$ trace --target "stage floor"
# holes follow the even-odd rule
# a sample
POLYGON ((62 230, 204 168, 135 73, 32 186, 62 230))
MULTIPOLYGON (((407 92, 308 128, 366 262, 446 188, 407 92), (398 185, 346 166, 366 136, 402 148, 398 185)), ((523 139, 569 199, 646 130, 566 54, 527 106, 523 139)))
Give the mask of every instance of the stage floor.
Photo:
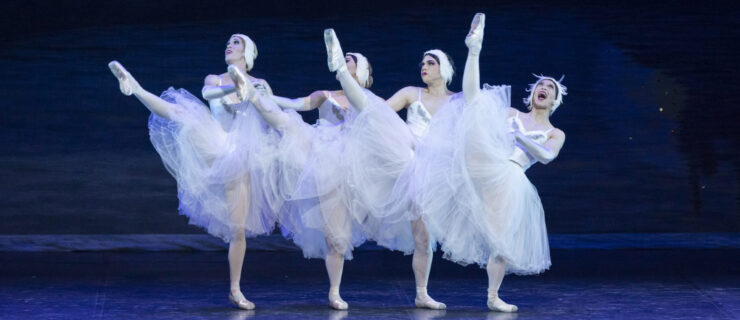
POLYGON ((297 252, 247 252, 242 287, 246 296, 258 306, 255 311, 243 311, 233 308, 228 301, 228 275, 226 252, 0 252, 0 318, 5 319, 360 319, 740 319, 740 249, 685 249, 579 250, 556 249, 552 251, 553 268, 540 276, 506 277, 501 292, 502 299, 520 306, 517 314, 494 313, 486 310, 485 299, 487 282, 484 270, 476 266, 460 267, 436 256, 428 290, 431 295, 448 306, 446 311, 413 309, 414 286, 410 257, 387 251, 360 251, 345 265, 342 296, 350 305, 349 311, 333 311, 327 305, 328 284, 322 260, 306 260, 297 252))

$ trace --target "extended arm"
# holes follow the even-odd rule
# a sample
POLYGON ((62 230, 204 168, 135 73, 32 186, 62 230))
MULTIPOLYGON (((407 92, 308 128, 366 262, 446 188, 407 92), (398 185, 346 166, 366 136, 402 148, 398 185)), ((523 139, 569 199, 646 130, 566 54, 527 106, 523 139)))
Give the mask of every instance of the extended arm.
POLYGON ((563 132, 555 129, 545 144, 539 144, 527 137, 519 131, 515 131, 515 139, 528 153, 538 161, 544 164, 548 163, 555 159, 558 155, 560 150, 564 144, 565 136, 563 132))
POLYGON ((202 91, 202 96, 205 100, 209 100, 218 99, 223 97, 229 94, 236 92, 236 87, 233 85, 224 85, 218 86, 219 80, 218 76, 214 75, 210 75, 205 78, 204 83, 202 91))
POLYGON ((393 110, 397 112, 402 109, 408 106, 412 102, 409 98, 409 93, 418 90, 418 88, 409 86, 401 89, 398 91, 391 97, 386 101, 388 105, 392 107, 393 110))
POLYGON ((287 109, 292 109, 298 111, 309 111, 317 108, 327 99, 328 95, 328 91, 314 91, 311 95, 304 97, 292 99, 273 95, 269 96, 274 102, 282 108, 287 109))

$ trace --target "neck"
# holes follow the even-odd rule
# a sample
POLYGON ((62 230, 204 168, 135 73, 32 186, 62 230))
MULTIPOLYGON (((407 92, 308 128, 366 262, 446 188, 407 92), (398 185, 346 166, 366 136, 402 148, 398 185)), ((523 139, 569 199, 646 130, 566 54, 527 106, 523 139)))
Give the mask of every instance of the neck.
POLYGON ((236 66, 239 70, 243 72, 246 76, 251 77, 248 73, 246 66, 246 62, 244 59, 240 59, 240 60, 231 64, 232 65, 236 66))
POLYGON ((446 84, 443 79, 437 79, 439 80, 435 80, 431 83, 427 84, 427 89, 430 94, 434 96, 446 96, 448 91, 446 84))
POLYGON ((549 124, 550 109, 544 109, 533 107, 531 112, 530 110, 530 114, 533 118, 538 124, 547 125, 549 124))

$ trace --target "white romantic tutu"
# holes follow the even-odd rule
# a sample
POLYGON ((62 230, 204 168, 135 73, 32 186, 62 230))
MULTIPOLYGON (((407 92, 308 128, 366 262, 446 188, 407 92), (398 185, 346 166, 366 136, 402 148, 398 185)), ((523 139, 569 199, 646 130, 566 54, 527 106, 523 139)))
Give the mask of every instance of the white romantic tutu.
POLYGON ((413 137, 404 123, 382 99, 365 90, 368 101, 367 107, 360 113, 349 112, 343 123, 334 125, 320 120, 315 126, 311 154, 298 181, 290 203, 293 229, 286 232, 303 250, 305 256, 324 258, 328 250, 327 240, 348 258, 352 259, 351 250, 368 239, 377 241, 379 245, 406 252, 413 252, 413 238, 409 221, 401 221, 391 224, 381 223, 379 217, 390 199, 394 183, 412 156, 413 137))
POLYGON ((405 196, 400 196, 399 205, 414 206, 421 214, 430 233, 441 245, 445 258, 464 265, 473 263, 484 266, 491 256, 499 256, 507 262, 507 273, 532 274, 541 272, 550 266, 549 249, 543 209, 535 187, 530 183, 521 167, 508 159, 515 148, 513 138, 509 131, 507 119, 510 102, 510 86, 486 86, 474 101, 467 103, 462 99, 454 99, 440 109, 433 118, 427 135, 417 146, 414 162, 407 169, 395 188, 399 193, 403 187, 408 190, 405 196))
POLYGON ((261 185, 264 178, 257 163, 264 163, 257 158, 260 151, 277 142, 279 137, 276 131, 267 126, 253 106, 246 103, 230 106, 236 110, 233 122, 227 132, 213 116, 205 104, 185 90, 170 88, 161 95, 162 99, 180 106, 171 116, 171 121, 152 114, 149 119, 150 139, 167 169, 177 181, 180 213, 189 217, 190 223, 204 228, 211 234, 228 242, 240 230, 244 230, 247 237, 270 233, 274 229, 276 218, 270 207, 269 194, 264 193, 261 185))

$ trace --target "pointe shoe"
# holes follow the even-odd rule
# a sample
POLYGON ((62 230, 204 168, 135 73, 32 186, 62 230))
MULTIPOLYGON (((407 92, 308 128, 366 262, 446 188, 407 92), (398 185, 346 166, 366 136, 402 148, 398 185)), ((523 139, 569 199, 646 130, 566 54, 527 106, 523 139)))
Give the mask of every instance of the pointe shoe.
POLYGON ((330 71, 342 71, 342 69, 346 70, 346 66, 345 57, 343 53, 339 42, 333 29, 329 28, 324 30, 324 39, 327 51, 328 61, 328 66, 330 71))
POLYGON ((242 296, 240 299, 235 298, 234 294, 230 292, 229 295, 229 299, 234 305, 240 309, 247 310, 253 310, 255 307, 254 303, 253 303, 242 296))
POLYGON ((417 308, 423 308, 435 310, 442 310, 446 309, 446 304, 437 301, 428 296, 421 298, 418 295, 415 299, 415 304, 417 308))
POLYGON ((500 312, 506 312, 508 313, 517 312, 518 308, 516 305, 509 304, 500 299, 498 296, 492 296, 494 297, 489 297, 487 301, 487 305, 490 310, 500 312))
POLYGON ((112 73, 117 78, 119 82, 119 86, 121 91, 124 95, 129 96, 137 92, 141 88, 137 81, 131 75, 119 62, 114 60, 109 63, 108 66, 112 73))
POLYGON ((477 13, 474 17, 471 23, 471 28, 467 36, 466 35, 465 43, 469 50, 471 54, 479 54, 482 48, 482 43, 484 34, 485 22, 485 14, 481 13, 477 13))
POLYGON ((257 94, 256 90, 249 79, 235 66, 229 65, 227 69, 228 73, 235 85, 237 95, 242 101, 247 100, 254 102, 257 94))
POLYGON ((329 297, 329 303, 330 307, 336 310, 347 310, 348 306, 347 302, 344 301, 339 294, 330 294, 329 297))

